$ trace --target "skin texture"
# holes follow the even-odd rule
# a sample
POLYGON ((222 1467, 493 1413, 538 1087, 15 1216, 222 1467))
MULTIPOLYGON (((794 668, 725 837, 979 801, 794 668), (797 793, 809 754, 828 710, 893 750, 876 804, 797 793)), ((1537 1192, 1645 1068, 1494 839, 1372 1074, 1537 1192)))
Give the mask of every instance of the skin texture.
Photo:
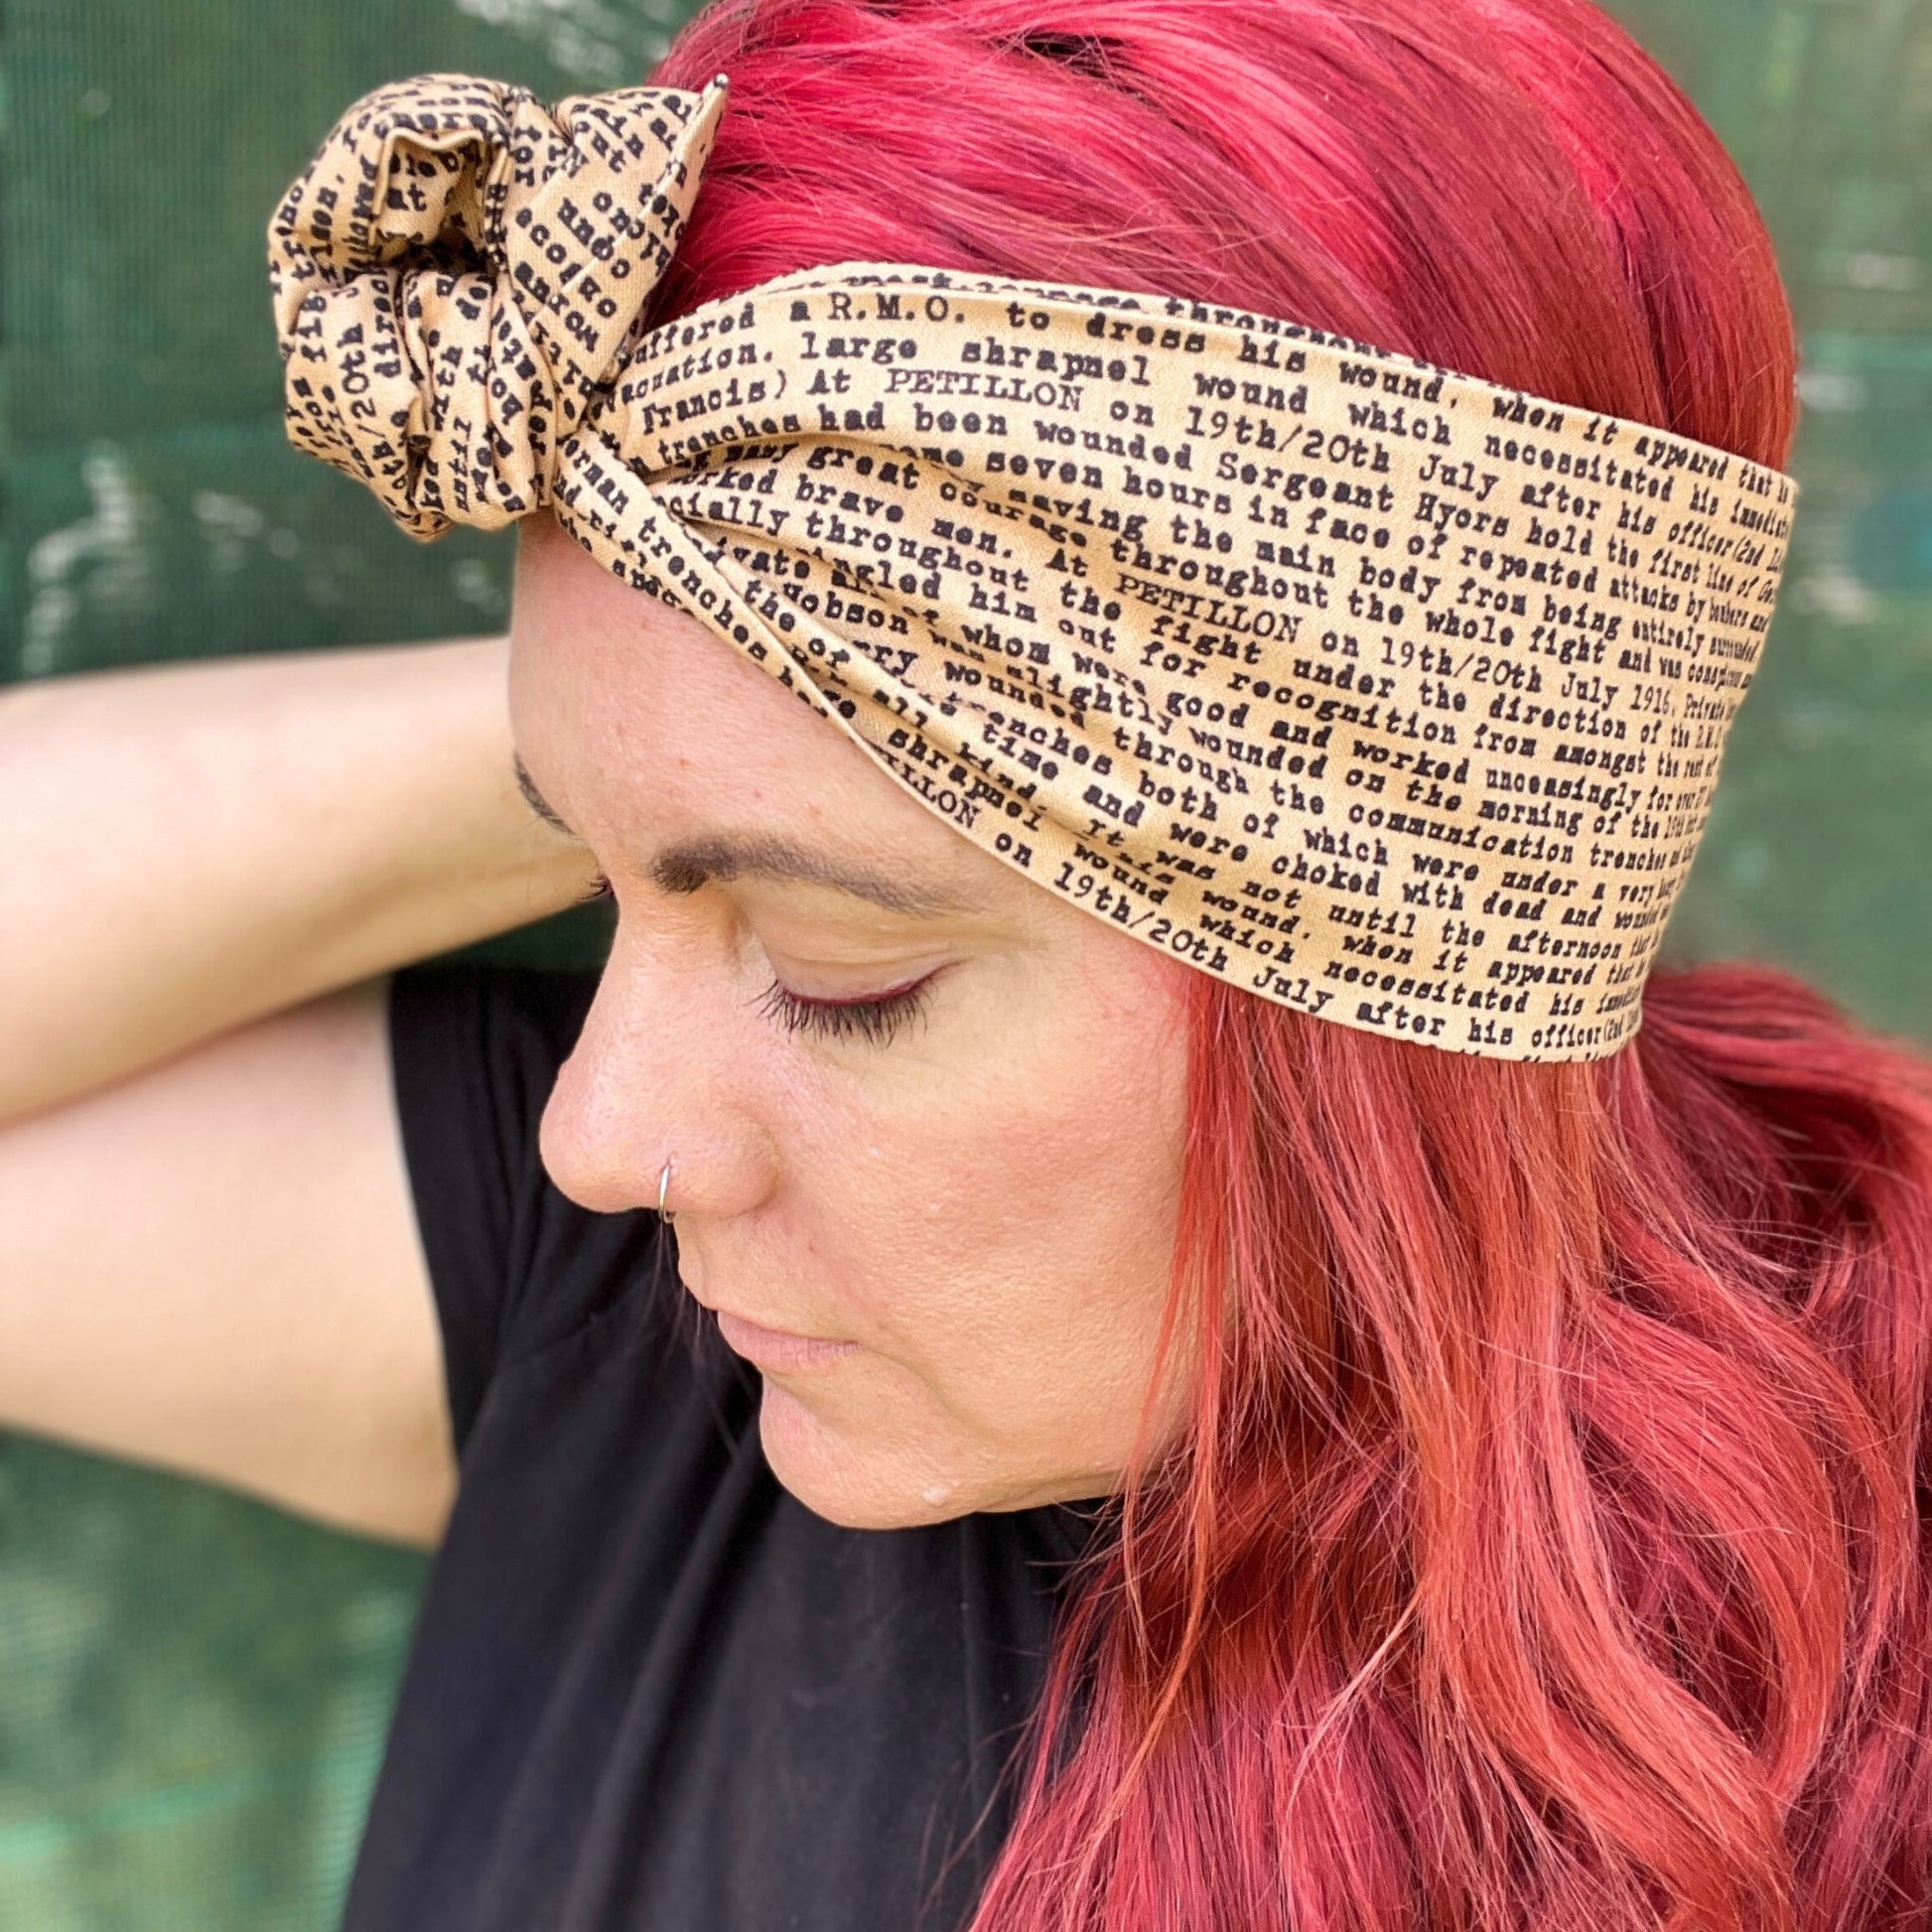
MULTIPOLYGON (((512 737, 541 795, 589 847, 617 896, 619 929, 593 1005, 541 1118, 540 1155, 560 1191, 593 1212, 653 1206, 667 1156, 683 1283, 705 1305, 764 1325, 857 1345, 808 1368, 764 1370, 759 1430, 773 1473, 809 1508, 850 1527, 896 1527, 1111 1493, 1126 1466, 1151 1371, 1173 1250, 1186 1119, 1182 967, 1047 892, 965 839, 771 676, 689 617, 621 583, 543 513, 521 522, 509 674, 512 737), (744 876, 666 891, 651 862, 666 845, 703 836, 770 833, 972 902, 942 917, 890 911, 824 884, 744 876), (883 1040, 788 1027, 769 1002, 774 980, 804 1000, 876 999, 930 974, 923 1005, 883 1040)), ((1188 1363, 1176 1355, 1156 1404, 1155 1442, 1179 1428, 1188 1363)))

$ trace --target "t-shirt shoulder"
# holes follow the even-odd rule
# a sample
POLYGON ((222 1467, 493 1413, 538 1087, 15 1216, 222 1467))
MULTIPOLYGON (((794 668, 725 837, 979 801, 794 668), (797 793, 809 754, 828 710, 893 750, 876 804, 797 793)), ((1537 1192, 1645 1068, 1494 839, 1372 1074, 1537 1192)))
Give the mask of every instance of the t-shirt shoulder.
POLYGON ((576 1042, 598 983, 595 972, 435 961, 402 968, 390 977, 387 1022, 395 1106, 419 1235, 438 1311, 453 1436, 460 1453, 493 1377, 621 1310, 669 1325, 676 1270, 665 1266, 665 1228, 652 1207, 607 1215, 582 1208, 559 1191, 542 1166, 536 1139, 557 1071, 576 1042))

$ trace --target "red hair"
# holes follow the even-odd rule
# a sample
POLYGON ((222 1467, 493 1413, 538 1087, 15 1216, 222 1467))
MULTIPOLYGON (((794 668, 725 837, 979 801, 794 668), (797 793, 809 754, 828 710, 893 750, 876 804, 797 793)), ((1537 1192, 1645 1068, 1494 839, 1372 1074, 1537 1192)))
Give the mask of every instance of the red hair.
MULTIPOLYGON (((1932 1919, 1932 1465, 1926 1424, 1932 1289, 1932 1064, 1777 971, 1733 965, 1652 971, 1639 1035, 1602 1062, 1534 1065, 1471 1057, 1311 1020, 1176 965, 1193 1017, 1189 1139, 1166 1342, 1191 1338, 1200 1364, 1192 1425, 1179 1448, 1128 1471, 1118 1539, 1097 1550, 1061 1624, 1005 1839, 972 1932, 1902 1932, 1932 1919)), ((719 0, 682 31, 652 80, 692 88, 725 69, 733 100, 653 322, 790 270, 859 256, 1192 296, 1274 313, 1593 410, 1660 425, 1781 469, 1794 428, 1793 330, 1767 234, 1738 173, 1683 93, 1611 20, 1581 0, 719 0)))

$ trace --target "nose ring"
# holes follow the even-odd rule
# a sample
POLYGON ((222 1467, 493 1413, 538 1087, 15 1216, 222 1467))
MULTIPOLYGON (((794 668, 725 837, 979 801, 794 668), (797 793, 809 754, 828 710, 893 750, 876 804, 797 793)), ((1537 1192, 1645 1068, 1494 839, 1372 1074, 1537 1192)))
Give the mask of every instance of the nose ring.
POLYGON ((671 1160, 667 1159, 660 1173, 660 1179, 657 1210, 662 1220, 668 1224, 674 1219, 673 1211, 668 1209, 665 1204, 668 1182, 672 1165, 671 1160))

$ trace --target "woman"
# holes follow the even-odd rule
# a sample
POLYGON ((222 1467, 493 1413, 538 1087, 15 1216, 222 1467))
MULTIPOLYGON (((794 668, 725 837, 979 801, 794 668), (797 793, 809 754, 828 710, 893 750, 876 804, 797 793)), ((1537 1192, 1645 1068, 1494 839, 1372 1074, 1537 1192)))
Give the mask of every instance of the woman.
MULTIPOLYGON (((1932 1087, 1923 1061, 1772 971, 1651 971, 1633 1037, 1549 1064, 1392 1037, 1194 969, 976 844, 670 595, 628 582, 551 510, 588 513, 565 493, 522 516, 511 640, 123 674, 9 694, 0 721, 34 822, 81 828, 57 879, 27 874, 1 1173, 9 1274, 52 1285, 7 1335, 6 1418, 202 1472, 342 1522, 440 1546, 347 1907, 349 1928, 1047 1928, 1910 1927, 1932 1912, 1932 1680, 1925 1419, 1932 1254, 1932 1087), (411 964, 592 890, 621 908, 602 976, 411 964)), ((1297 321, 1777 468, 1792 435, 1791 331, 1765 234, 1710 130, 1618 29, 1574 0, 1095 1, 1048 18, 1005 0, 758 0, 710 9, 680 35, 653 82, 732 90, 647 319, 654 326, 813 264, 876 260, 1180 295, 1297 321)))

